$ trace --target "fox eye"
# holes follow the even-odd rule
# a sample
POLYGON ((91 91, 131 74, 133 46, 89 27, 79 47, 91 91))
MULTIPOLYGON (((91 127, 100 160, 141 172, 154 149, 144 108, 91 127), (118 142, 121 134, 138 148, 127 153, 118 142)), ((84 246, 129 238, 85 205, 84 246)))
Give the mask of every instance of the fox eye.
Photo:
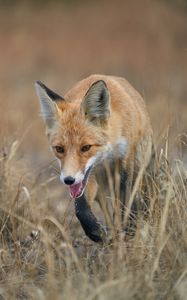
POLYGON ((64 147, 62 146, 56 146, 54 147, 56 151, 56 152, 60 153, 64 153, 64 147))
POLYGON ((90 150, 91 146, 92 145, 85 145, 81 147, 81 151, 83 152, 86 152, 90 150))

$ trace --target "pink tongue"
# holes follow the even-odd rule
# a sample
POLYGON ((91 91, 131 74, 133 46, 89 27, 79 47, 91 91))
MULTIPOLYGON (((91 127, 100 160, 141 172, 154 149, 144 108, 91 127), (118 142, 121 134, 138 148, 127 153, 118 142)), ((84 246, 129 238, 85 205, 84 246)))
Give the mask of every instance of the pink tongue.
POLYGON ((70 193, 73 198, 76 198, 81 192, 83 185, 83 184, 81 181, 80 183, 73 185, 69 187, 70 193))

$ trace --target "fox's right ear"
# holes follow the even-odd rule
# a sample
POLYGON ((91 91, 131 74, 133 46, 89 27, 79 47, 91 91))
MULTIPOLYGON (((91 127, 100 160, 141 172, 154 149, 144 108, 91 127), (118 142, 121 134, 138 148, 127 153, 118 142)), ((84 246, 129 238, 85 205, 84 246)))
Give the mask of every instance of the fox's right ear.
POLYGON ((42 116, 48 128, 51 129, 54 125, 56 121, 56 117, 59 110, 59 109, 56 102, 64 100, 64 98, 60 96, 51 90, 40 81, 36 81, 35 83, 36 91, 38 97, 40 101, 40 105, 41 111, 42 116))
POLYGON ((89 120, 90 121, 96 124, 101 124, 101 125, 106 123, 110 115, 110 98, 109 91, 106 84, 103 80, 98 80, 91 85, 86 94, 82 102, 81 107, 83 110, 85 115, 89 120))

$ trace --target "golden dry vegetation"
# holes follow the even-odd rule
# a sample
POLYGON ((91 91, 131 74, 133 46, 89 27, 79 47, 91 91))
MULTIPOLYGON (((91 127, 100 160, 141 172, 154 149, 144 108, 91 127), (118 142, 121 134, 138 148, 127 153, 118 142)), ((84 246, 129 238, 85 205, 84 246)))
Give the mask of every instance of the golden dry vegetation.
POLYGON ((187 119, 187 83, 187 12, 182 4, 175 1, 106 1, 69 1, 39 2, 21 1, 0 6, 0 177, 0 299, 108 299, 186 299, 187 291, 187 119), (59 181, 54 160, 49 150, 43 124, 40 119, 38 101, 35 94, 34 81, 39 79, 61 94, 77 81, 92 73, 114 74, 125 77, 138 89, 147 103, 153 126, 158 155, 156 178, 149 183, 152 191, 149 213, 146 219, 140 214, 137 221, 137 228, 135 236, 124 241, 120 240, 108 245, 95 244, 86 237, 74 214, 74 205, 59 181))

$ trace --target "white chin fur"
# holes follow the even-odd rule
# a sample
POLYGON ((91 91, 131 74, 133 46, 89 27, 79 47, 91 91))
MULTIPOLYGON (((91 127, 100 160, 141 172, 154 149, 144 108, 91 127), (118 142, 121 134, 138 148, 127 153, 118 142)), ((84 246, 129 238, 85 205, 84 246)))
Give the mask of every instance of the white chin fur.
POLYGON ((89 168, 93 166, 94 166, 94 164, 96 161, 98 157, 97 156, 96 154, 95 156, 91 157, 87 162, 85 169, 85 174, 89 168))

